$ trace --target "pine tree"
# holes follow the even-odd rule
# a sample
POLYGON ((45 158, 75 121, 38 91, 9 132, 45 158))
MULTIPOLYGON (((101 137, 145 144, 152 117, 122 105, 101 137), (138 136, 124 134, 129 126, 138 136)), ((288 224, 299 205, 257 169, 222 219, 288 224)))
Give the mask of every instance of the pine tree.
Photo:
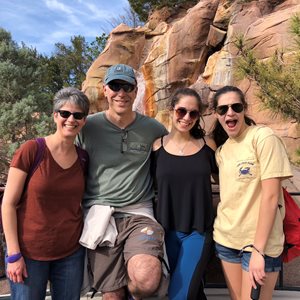
POLYGON ((259 88, 258 96, 261 100, 264 107, 269 109, 276 114, 280 113, 283 117, 295 119, 298 122, 300 122, 300 18, 298 14, 291 19, 291 32, 293 35, 295 43, 295 51, 289 53, 288 55, 281 50, 277 49, 271 58, 266 61, 261 61, 255 57, 255 55, 253 51, 246 47, 244 39, 241 36, 236 38, 235 44, 239 51, 239 57, 237 60, 236 69, 239 77, 246 77, 250 80, 255 81, 259 88))
POLYGON ((77 36, 71 37, 71 45, 67 46, 62 43, 55 43, 55 51, 52 57, 52 67, 56 67, 58 72, 61 77, 64 86, 73 86, 79 89, 81 89, 82 82, 85 81, 86 73, 93 62, 98 56, 104 48, 108 37, 105 33, 98 37, 91 43, 86 42, 85 38, 79 35, 77 36))
POLYGON ((27 47, 23 43, 20 47, 11 39, 10 33, 0 28, 0 131, 1 143, 0 154, 1 172, 5 172, 5 168, 8 164, 12 154, 19 145, 26 140, 46 134, 51 130, 50 122, 50 118, 52 106, 51 101, 51 96, 48 92, 47 87, 44 83, 47 76, 47 68, 42 64, 43 58, 35 50, 27 47))
POLYGON ((185 3, 195 4, 199 1, 193 0, 143 0, 128 0, 129 3, 131 8, 136 12, 139 17, 141 21, 146 22, 148 18, 150 13, 154 11, 155 9, 159 9, 163 7, 167 7, 172 8, 176 7, 177 5, 181 5, 185 3))
POLYGON ((19 145, 27 140, 46 135, 54 130, 54 126, 52 114, 52 100, 55 93, 62 88, 68 86, 74 86, 80 89, 86 74, 87 70, 103 49, 107 40, 107 36, 103 34, 90 43, 86 42, 84 37, 78 36, 71 38, 71 46, 66 46, 61 43, 56 44, 56 50, 55 54, 49 57, 38 54, 36 50, 28 47, 24 43, 20 46, 12 40, 10 33, 0 27, 0 146, 0 180, 4 181, 9 163, 13 153, 19 145))

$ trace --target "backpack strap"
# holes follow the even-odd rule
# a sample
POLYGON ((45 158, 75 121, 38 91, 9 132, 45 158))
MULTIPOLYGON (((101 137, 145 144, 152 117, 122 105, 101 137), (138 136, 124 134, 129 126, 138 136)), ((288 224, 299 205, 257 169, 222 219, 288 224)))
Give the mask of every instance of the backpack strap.
MULTIPOLYGON (((26 178, 24 185, 22 194, 23 194, 32 176, 37 169, 43 158, 45 149, 45 144, 46 146, 45 139, 43 138, 37 138, 36 141, 38 146, 35 156, 33 164, 31 165, 26 178)), ((0 195, 0 233, 3 231, 2 227, 1 208, 2 200, 4 192, 4 190, 3 190, 0 195)))
POLYGON ((89 161, 89 157, 87 152, 81 148, 76 145, 75 144, 76 149, 80 162, 80 163, 85 175, 86 175, 88 167, 89 161))
POLYGON ((46 138, 36 138, 35 140, 38 146, 35 156, 34 162, 33 163, 30 167, 24 186, 24 190, 25 190, 28 184, 30 179, 34 173, 37 169, 41 162, 44 156, 45 146, 46 146, 45 139, 46 138))

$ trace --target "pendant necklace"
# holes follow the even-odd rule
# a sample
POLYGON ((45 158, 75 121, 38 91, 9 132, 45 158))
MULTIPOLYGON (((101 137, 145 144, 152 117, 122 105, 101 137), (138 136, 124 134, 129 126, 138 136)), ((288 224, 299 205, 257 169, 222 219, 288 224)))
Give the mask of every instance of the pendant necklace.
POLYGON ((184 156, 184 150, 189 142, 190 141, 190 137, 187 142, 182 146, 184 147, 181 147, 172 139, 173 144, 177 147, 175 148, 178 148, 178 154, 182 156, 183 154, 184 156))

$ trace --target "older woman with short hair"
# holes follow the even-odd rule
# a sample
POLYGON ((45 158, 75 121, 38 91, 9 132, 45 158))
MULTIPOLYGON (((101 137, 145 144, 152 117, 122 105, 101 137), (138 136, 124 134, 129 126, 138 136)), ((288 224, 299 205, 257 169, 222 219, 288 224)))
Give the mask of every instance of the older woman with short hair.
POLYGON ((55 133, 41 139, 41 147, 36 140, 28 140, 15 152, 10 167, 2 205, 2 214, 4 231, 7 244, 6 271, 10 283, 12 299, 17 300, 40 300, 45 299, 48 280, 50 282, 52 299, 74 300, 80 298, 80 292, 83 274, 84 250, 78 243, 83 225, 83 218, 81 203, 85 185, 85 172, 87 157, 86 152, 78 148, 74 144, 75 137, 85 124, 89 108, 89 101, 85 94, 77 89, 69 87, 61 90, 54 96, 54 109, 53 116, 56 127, 55 133), (42 153, 42 158, 33 174, 29 175, 38 153, 42 153), (30 180, 25 179, 29 176, 30 180))

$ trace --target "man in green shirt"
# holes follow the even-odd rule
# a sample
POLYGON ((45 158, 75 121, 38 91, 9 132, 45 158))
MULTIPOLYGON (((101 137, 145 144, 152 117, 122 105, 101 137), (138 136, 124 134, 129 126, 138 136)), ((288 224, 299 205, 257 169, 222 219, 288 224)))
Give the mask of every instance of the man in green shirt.
POLYGON ((85 208, 111 207, 118 234, 113 247, 99 244, 94 250, 88 250, 88 261, 90 268, 91 285, 93 289, 103 293, 103 299, 125 299, 127 291, 133 295, 134 299, 139 299, 151 296, 158 288, 161 277, 161 259, 163 255, 163 229, 153 218, 152 200, 154 196, 150 171, 150 157, 153 141, 167 132, 163 125, 153 119, 131 110, 137 94, 137 83, 133 68, 127 65, 119 64, 109 68, 104 79, 104 94, 107 99, 109 107, 106 111, 90 115, 87 119, 86 125, 78 137, 78 144, 89 153, 90 159, 86 190, 83 203, 85 208))

